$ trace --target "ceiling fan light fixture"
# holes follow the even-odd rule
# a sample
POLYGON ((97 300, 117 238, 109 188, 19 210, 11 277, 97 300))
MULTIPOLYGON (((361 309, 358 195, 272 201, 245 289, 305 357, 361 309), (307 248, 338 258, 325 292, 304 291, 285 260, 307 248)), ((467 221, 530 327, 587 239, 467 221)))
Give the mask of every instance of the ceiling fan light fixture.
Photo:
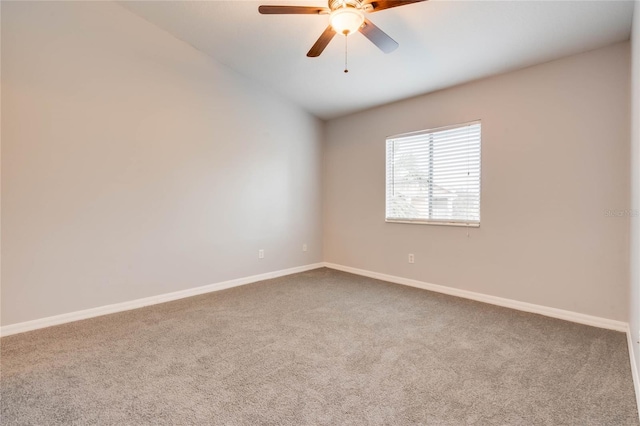
POLYGON ((334 30, 338 33, 346 35, 350 34, 358 30, 364 22, 364 15, 362 11, 353 7, 343 7, 333 11, 330 16, 330 23, 334 30))

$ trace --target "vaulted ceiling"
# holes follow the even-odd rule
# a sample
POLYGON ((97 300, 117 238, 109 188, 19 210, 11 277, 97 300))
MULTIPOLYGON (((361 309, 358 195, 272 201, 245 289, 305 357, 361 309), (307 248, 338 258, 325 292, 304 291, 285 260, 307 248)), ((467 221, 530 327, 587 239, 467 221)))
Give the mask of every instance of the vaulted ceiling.
POLYGON ((289 99, 316 116, 326 119, 496 74, 586 51, 628 39, 630 34, 633 10, 633 1, 429 1, 377 12, 366 16, 399 43, 400 47, 390 54, 384 54, 360 33, 348 37, 349 74, 343 73, 345 49, 344 36, 336 36, 319 58, 307 58, 306 53, 328 24, 328 15, 259 15, 259 4, 325 6, 327 0, 303 0, 289 1, 265 0, 261 2, 237 0, 232 1, 130 1, 119 3, 124 7, 162 28, 229 67, 289 99))

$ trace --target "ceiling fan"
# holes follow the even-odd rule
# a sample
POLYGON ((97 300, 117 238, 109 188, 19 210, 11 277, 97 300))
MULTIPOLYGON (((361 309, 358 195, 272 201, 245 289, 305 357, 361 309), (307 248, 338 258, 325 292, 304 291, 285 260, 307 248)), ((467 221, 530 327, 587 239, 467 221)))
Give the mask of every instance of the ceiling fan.
POLYGON ((328 0, 328 7, 294 6, 283 6, 265 5, 259 6, 259 13, 264 14, 306 14, 329 15, 329 25, 306 55, 310 57, 318 57, 337 33, 348 35, 356 31, 360 32, 381 50, 385 53, 390 53, 398 47, 398 43, 365 17, 365 13, 371 13, 390 8, 421 2, 427 0, 328 0))

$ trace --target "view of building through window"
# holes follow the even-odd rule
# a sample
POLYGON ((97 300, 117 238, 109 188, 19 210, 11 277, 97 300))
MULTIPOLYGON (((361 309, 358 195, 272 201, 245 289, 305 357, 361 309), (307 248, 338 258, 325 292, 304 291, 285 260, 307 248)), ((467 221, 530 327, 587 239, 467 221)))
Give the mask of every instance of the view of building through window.
POLYGON ((386 220, 391 221, 444 222, 477 225, 480 221, 480 172, 481 126, 480 121, 461 125, 397 136, 387 139, 386 220))

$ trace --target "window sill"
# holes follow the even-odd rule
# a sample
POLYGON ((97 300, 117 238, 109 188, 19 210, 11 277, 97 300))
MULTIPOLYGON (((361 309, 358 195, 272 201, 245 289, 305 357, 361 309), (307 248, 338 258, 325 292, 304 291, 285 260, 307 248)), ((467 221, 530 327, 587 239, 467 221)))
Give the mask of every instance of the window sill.
POLYGON ((385 219, 385 222, 390 223, 412 224, 425 225, 455 226, 460 227, 467 227, 480 228, 480 222, 459 222, 449 221, 427 220, 421 220, 399 219, 385 219))

